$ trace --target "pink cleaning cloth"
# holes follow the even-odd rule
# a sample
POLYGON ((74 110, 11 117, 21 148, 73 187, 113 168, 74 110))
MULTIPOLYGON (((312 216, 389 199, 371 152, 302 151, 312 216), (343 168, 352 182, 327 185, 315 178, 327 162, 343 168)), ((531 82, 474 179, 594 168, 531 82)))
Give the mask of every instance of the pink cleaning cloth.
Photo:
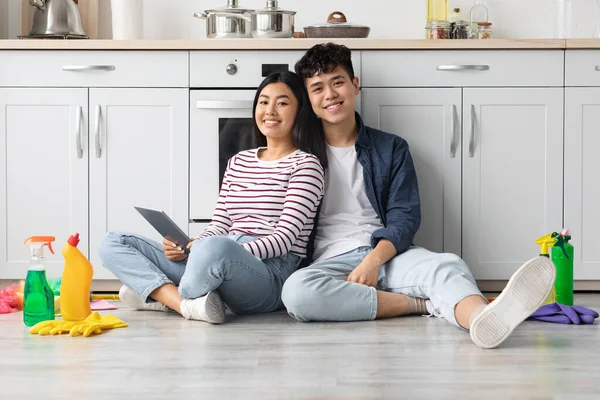
POLYGON ((93 300, 95 301, 91 301, 91 310, 95 311, 104 310, 113 310, 117 309, 117 307, 111 303, 105 300, 93 300))

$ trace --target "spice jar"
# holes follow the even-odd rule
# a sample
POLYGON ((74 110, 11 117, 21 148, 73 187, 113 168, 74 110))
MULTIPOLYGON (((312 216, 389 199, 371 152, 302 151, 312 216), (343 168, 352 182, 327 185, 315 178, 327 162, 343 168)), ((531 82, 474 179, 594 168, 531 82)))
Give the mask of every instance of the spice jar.
POLYGON ((479 22, 477 23, 478 27, 478 36, 476 36, 480 39, 491 39, 492 37, 492 29, 491 27, 492 23, 490 22, 479 22))
POLYGON ((427 33, 427 39, 448 39, 450 36, 450 25, 448 21, 435 20, 429 22, 426 27, 427 33))
POLYGON ((455 21, 454 28, 451 33, 451 38, 454 39, 469 39, 470 35, 469 36, 469 31, 470 25, 468 21, 463 20, 455 21))

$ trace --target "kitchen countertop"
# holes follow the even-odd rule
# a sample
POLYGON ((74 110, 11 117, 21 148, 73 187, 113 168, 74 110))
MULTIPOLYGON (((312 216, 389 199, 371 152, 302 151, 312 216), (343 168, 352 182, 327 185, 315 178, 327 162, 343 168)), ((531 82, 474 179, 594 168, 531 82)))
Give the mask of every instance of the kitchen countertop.
POLYGON ((409 50, 432 49, 600 49, 600 39, 503 39, 481 40, 413 40, 391 39, 297 39, 211 39, 189 40, 137 40, 133 41, 121 40, 19 40, 0 40, 0 50, 272 50, 305 50, 316 44, 331 41, 345 45, 354 50, 409 50))
POLYGON ((600 48, 600 39, 582 40, 547 39, 503 39, 481 40, 412 40, 390 39, 297 39, 213 39, 191 40, 138 40, 134 41, 112 40, 34 40, 30 39, 22 40, 0 40, 0 50, 272 50, 292 50, 297 49, 306 50, 316 44, 331 41, 345 45, 354 50, 381 49, 397 50, 440 49, 562 49, 570 47, 568 42, 573 42, 576 46, 588 48, 600 48))

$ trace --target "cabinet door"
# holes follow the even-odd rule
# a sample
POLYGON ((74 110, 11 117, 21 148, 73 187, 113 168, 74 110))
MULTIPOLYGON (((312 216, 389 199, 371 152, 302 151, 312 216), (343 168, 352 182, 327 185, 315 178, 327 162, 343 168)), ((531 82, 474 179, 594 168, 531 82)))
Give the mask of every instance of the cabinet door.
POLYGON ((400 136, 408 141, 414 161, 418 179, 422 216, 421 226, 415 238, 415 244, 437 252, 451 252, 460 255, 461 247, 461 133, 461 89, 433 89, 429 88, 411 89, 389 88, 364 88, 363 93, 363 115, 366 125, 400 136))
POLYGON ((590 279, 596 280, 600 279, 600 247, 597 242, 598 230, 600 223, 600 186, 598 182, 598 175, 600 171, 600 88, 566 88, 565 159, 565 226, 570 228, 573 238, 572 242, 575 247, 574 268, 574 278, 579 280, 590 279))
POLYGON ((114 278, 99 262, 97 247, 107 231, 125 231, 140 234, 158 241, 163 239, 148 222, 133 207, 137 205, 163 210, 186 232, 188 227, 188 107, 189 91, 185 89, 90 89, 90 257, 95 268, 94 279, 114 278))
MULTIPOLYGON (((55 236, 56 241, 53 245, 56 254, 52 255, 49 250, 45 250, 48 278, 61 278, 64 261, 60 251, 70 234, 78 232, 85 238, 88 230, 88 194, 87 89, 58 89, 0 88, 0 174, 1 178, 0 191, 0 279, 24 279, 30 258, 30 253, 23 240, 31 236, 55 236)), ((78 247, 87 254, 87 241, 82 240, 78 247)))
POLYGON ((560 230, 562 225, 563 169, 563 88, 473 88, 464 90, 463 117, 464 124, 463 145, 463 240, 462 255, 477 279, 508 279, 520 266, 523 262, 539 254, 539 247, 534 243, 537 238, 553 231, 560 230))

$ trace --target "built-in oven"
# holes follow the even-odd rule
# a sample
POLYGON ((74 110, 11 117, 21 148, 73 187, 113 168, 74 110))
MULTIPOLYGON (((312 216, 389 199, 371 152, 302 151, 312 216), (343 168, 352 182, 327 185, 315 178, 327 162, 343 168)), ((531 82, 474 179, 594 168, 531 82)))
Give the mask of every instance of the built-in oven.
MULTIPOLYGON (((228 161, 236 152, 257 147, 252 128, 252 106, 256 90, 261 81, 271 72, 283 70, 293 71, 295 63, 303 55, 304 51, 204 51, 192 52, 190 60, 190 167, 190 199, 189 203, 190 235, 198 234, 212 217, 224 171, 228 161)), ((360 52, 353 52, 353 62, 356 74, 360 77, 360 52)), ((360 110, 360 96, 357 102, 357 110, 360 110)))

